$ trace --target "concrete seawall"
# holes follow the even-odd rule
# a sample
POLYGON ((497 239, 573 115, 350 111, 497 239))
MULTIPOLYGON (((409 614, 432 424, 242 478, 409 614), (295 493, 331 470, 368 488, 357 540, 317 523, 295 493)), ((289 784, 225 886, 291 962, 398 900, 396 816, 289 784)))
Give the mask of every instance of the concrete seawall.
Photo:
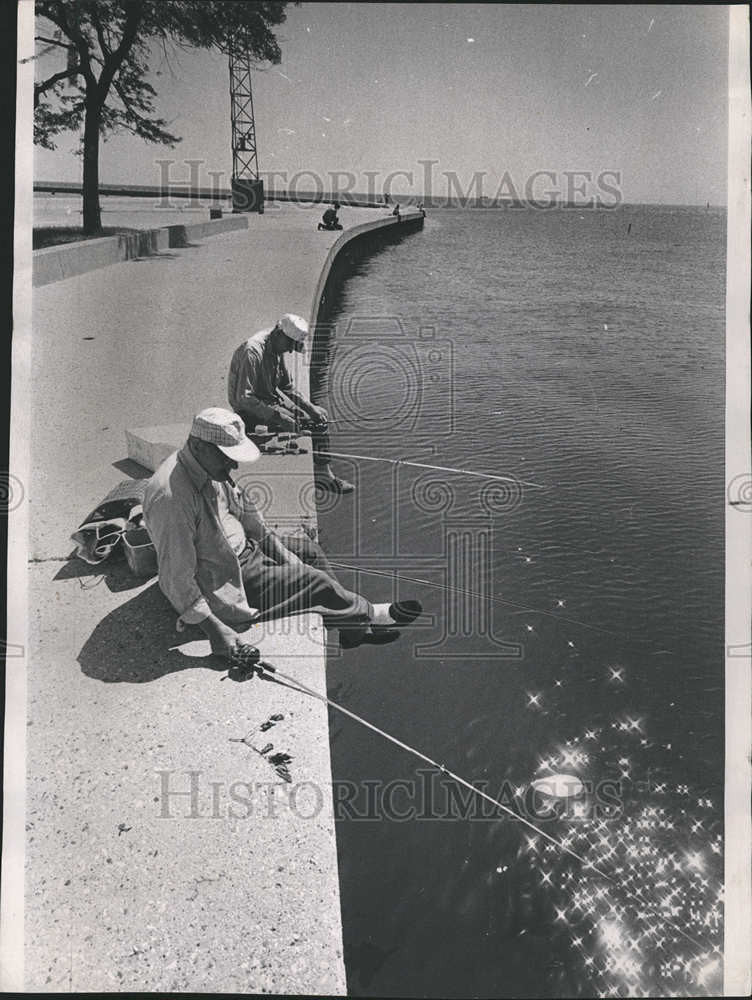
MULTIPOLYGON (((195 223, 177 224, 62 244, 33 250, 32 283, 36 287, 125 261, 155 255, 168 249, 189 247, 192 240, 248 228, 250 216, 246 215, 231 215, 225 218, 195 223)), ((397 220, 387 217, 358 225, 343 233, 331 251, 324 268, 324 280, 328 275, 334 260, 346 246, 350 247, 357 241, 362 244, 367 238, 375 246, 379 240, 378 234, 383 230, 382 238, 390 239, 397 220)), ((408 209, 402 217, 401 233, 422 225, 422 215, 408 209)))
MULTIPOLYGON (((69 534, 114 484, 147 471, 126 458, 124 431, 148 429, 171 447, 182 441, 192 413, 206 405, 224 405, 226 371, 232 351, 242 339, 287 311, 315 314, 346 254, 410 231, 402 222, 342 208, 343 234, 316 232, 316 213, 289 205, 201 244, 186 233, 187 246, 99 271, 79 274, 35 288, 31 433, 33 515, 30 540, 26 846, 25 989, 45 991, 345 993, 327 713, 323 704, 273 682, 234 683, 212 657, 202 633, 176 634, 173 614, 154 581, 134 578, 121 561, 90 567, 70 557, 69 534), (292 785, 283 784, 262 756, 232 740, 256 730, 252 742, 292 754, 292 785), (274 712, 285 717, 263 735, 257 727, 274 712)), ((316 528, 310 455, 264 459, 247 472, 272 489, 260 498, 267 519, 283 531, 316 528)), ((273 663, 317 690, 326 691, 324 636, 319 617, 311 615, 255 628, 247 635, 273 663)), ((358 667, 358 650, 344 654, 358 667)))
POLYGON ((244 216, 232 216, 227 218, 198 223, 146 229, 136 232, 121 233, 108 237, 84 240, 33 250, 32 271, 32 284, 36 287, 125 261, 150 256, 174 247, 186 247, 191 240, 248 227, 248 219, 244 216))
POLYGON ((324 264, 315 290, 310 318, 310 327, 314 330, 320 313, 326 309, 333 284, 338 284, 356 259, 376 251, 381 245, 401 239, 405 236, 423 228, 425 218, 421 212, 414 210, 406 210, 398 221, 392 216, 354 226, 343 232, 331 248, 324 264))

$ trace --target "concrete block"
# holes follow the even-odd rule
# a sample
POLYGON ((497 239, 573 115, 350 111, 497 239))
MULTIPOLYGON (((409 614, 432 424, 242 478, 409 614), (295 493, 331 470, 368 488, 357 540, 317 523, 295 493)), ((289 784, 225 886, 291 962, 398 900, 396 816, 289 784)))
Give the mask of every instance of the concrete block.
POLYGON ((75 276, 125 259, 123 245, 118 235, 110 237, 88 240, 40 249, 33 252, 32 273, 32 282, 35 287, 54 281, 75 276))
POLYGON ((33 286, 41 286, 59 280, 63 277, 61 258, 57 251, 57 247, 41 248, 33 252, 32 265, 32 280, 33 286))
POLYGON ((154 255, 171 247, 183 247, 189 245, 192 239, 214 235, 222 232, 247 228, 248 220, 242 217, 229 217, 193 225, 161 227, 71 243, 40 249, 33 252, 32 278, 33 286, 39 286, 127 260, 154 255))
POLYGON ((248 229, 248 219, 244 216, 232 216, 200 223, 174 225, 167 227, 169 238, 169 247, 178 248, 188 246, 194 240, 230 231, 248 229))
POLYGON ((164 227, 160 227, 143 231, 134 235, 138 237, 138 256, 149 256, 160 252, 169 248, 169 234, 164 227))
POLYGON ((181 224, 166 226, 168 233, 168 242, 170 248, 180 248, 188 246, 190 241, 188 235, 188 226, 181 224))
POLYGON ((264 189, 263 180, 259 179, 232 177, 231 184, 233 208, 234 213, 253 212, 264 213, 264 189))
POLYGON ((173 452, 181 447, 185 443, 190 427, 190 420, 183 423, 130 429, 125 430, 128 457, 152 472, 173 452))

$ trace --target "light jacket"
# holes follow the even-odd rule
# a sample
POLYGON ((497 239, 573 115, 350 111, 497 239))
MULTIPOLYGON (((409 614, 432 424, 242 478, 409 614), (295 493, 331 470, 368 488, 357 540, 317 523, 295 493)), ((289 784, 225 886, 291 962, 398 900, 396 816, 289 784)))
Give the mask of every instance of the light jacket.
POLYGON ((263 519, 245 493, 233 484, 212 481, 186 445, 163 462, 148 482, 144 498, 144 521, 157 552, 160 588, 181 617, 177 623, 200 623, 212 612, 226 624, 240 631, 248 627, 256 612, 247 603, 239 561, 222 527, 217 505, 222 492, 230 512, 241 522, 251 544, 258 544, 270 532, 263 519))

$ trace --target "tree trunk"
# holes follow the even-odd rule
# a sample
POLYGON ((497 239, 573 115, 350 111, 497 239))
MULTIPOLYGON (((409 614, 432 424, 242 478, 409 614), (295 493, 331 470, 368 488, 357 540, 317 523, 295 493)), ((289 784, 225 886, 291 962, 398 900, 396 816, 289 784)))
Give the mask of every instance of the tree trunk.
POLYGON ((100 127, 102 105, 98 99, 86 101, 83 143, 83 229, 87 236, 101 231, 101 212, 99 196, 99 161, 100 127))

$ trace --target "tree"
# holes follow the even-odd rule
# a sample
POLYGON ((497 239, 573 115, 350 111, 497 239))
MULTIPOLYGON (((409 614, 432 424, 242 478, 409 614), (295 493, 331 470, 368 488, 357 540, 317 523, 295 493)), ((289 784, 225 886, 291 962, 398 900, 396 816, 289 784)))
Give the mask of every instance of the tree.
POLYGON ((153 113, 156 92, 147 79, 150 47, 155 40, 185 48, 214 49, 225 52, 232 43, 243 42, 255 60, 279 63, 282 55, 272 29, 286 20, 286 2, 252 2, 248 0, 36 0, 38 34, 35 40, 48 46, 47 51, 60 49, 66 64, 50 76, 35 83, 35 143, 54 149, 54 138, 63 131, 83 129, 83 231, 88 234, 101 230, 101 212, 99 200, 99 139, 117 131, 126 130, 150 142, 172 145, 181 140, 167 130, 167 123, 153 113))

